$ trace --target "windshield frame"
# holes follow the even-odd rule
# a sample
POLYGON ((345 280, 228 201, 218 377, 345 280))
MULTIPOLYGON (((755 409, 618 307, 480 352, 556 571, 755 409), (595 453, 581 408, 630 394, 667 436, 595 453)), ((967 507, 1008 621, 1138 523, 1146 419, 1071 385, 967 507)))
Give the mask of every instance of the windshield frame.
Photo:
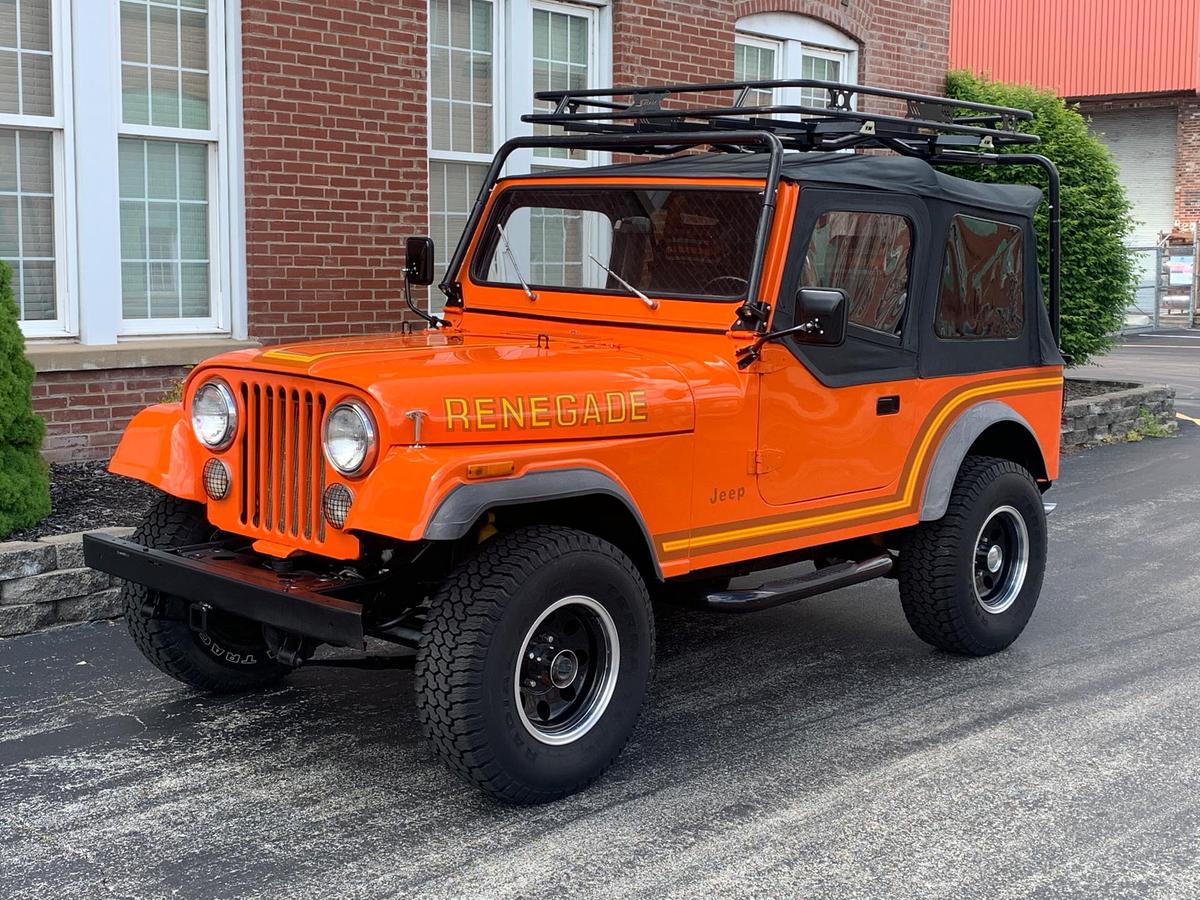
MULTIPOLYGON (((471 256, 464 270, 471 284, 484 288, 522 290, 521 283, 490 280, 486 272, 481 272, 485 259, 490 266, 500 244, 499 217, 506 207, 504 201, 506 193, 513 190, 559 192, 575 188, 607 191, 732 192, 756 195, 759 201, 755 214, 761 218, 767 202, 766 188, 761 181, 730 182, 726 180, 710 183, 669 179, 649 181, 639 179, 594 181, 571 172, 571 176, 539 173, 502 181, 472 242, 471 256)), ((745 274, 729 275, 747 281, 745 289, 736 296, 657 291, 634 285, 650 298, 719 305, 744 304, 752 287, 751 280, 754 273, 757 248, 752 246, 745 274)), ((530 273, 525 273, 530 288, 536 293, 632 298, 637 296, 622 288, 613 289, 578 286, 548 285, 534 282, 530 273)), ((528 209, 524 206, 515 209, 528 209)))

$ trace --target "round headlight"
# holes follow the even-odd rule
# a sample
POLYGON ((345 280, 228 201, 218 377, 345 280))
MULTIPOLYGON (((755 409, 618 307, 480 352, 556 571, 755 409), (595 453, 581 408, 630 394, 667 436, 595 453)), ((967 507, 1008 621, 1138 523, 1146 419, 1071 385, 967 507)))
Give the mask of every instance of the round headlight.
POLYGON ((228 447, 234 438, 237 428, 237 409, 232 392, 223 381, 213 380, 205 383, 193 395, 191 410, 193 430, 198 440, 208 448, 218 450, 228 447))
POLYGON ((344 475, 360 474, 373 460, 377 443, 374 421, 368 409, 361 402, 350 400, 335 406, 327 416, 324 427, 324 452, 331 466, 344 475))

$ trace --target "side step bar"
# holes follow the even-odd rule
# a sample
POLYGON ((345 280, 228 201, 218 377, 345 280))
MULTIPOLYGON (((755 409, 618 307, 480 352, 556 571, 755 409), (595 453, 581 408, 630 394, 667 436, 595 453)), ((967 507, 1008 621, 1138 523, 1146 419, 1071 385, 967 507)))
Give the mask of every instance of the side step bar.
POLYGON ((717 611, 741 613, 758 611, 818 595, 885 576, 893 567, 893 558, 885 554, 859 562, 844 562, 824 568, 800 578, 769 583, 755 589, 733 590, 710 593, 707 598, 707 608, 717 611))

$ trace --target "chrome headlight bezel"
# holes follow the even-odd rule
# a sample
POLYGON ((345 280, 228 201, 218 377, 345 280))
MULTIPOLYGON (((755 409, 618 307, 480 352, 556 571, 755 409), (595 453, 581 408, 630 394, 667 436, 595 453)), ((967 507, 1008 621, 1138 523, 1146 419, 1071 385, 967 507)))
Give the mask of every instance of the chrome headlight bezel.
POLYGON ((202 383, 192 394, 189 412, 194 436, 201 445, 212 451, 221 451, 229 448, 235 439, 238 428, 238 414, 237 405, 232 390, 224 380, 219 378, 211 378, 202 383), (216 443, 206 440, 197 421, 196 403, 202 392, 215 390, 222 404, 225 417, 224 429, 216 443))
POLYGON ((322 430, 322 448, 324 457, 331 467, 342 475, 351 478, 364 476, 373 466, 378 452, 378 432, 372 412, 362 401, 352 398, 347 398, 334 405, 326 415, 322 430), (331 431, 337 415, 343 412, 349 412, 361 430, 363 447, 360 457, 348 465, 346 460, 338 461, 330 451, 331 431))

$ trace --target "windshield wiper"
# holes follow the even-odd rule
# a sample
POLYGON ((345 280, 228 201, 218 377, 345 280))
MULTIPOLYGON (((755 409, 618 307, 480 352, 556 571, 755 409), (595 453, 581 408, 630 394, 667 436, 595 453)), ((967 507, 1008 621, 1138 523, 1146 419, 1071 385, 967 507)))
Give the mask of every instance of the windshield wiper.
POLYGON ((654 310, 658 309, 659 303, 649 297, 644 293, 632 285, 593 255, 589 254, 591 260, 615 279, 620 284, 630 292, 644 302, 649 309, 654 310))
POLYGON ((536 301, 537 296, 530 288, 522 272, 511 246, 505 229, 503 225, 497 222, 496 227, 501 237, 504 247, 505 254, 512 266, 525 294, 530 301, 536 301))

